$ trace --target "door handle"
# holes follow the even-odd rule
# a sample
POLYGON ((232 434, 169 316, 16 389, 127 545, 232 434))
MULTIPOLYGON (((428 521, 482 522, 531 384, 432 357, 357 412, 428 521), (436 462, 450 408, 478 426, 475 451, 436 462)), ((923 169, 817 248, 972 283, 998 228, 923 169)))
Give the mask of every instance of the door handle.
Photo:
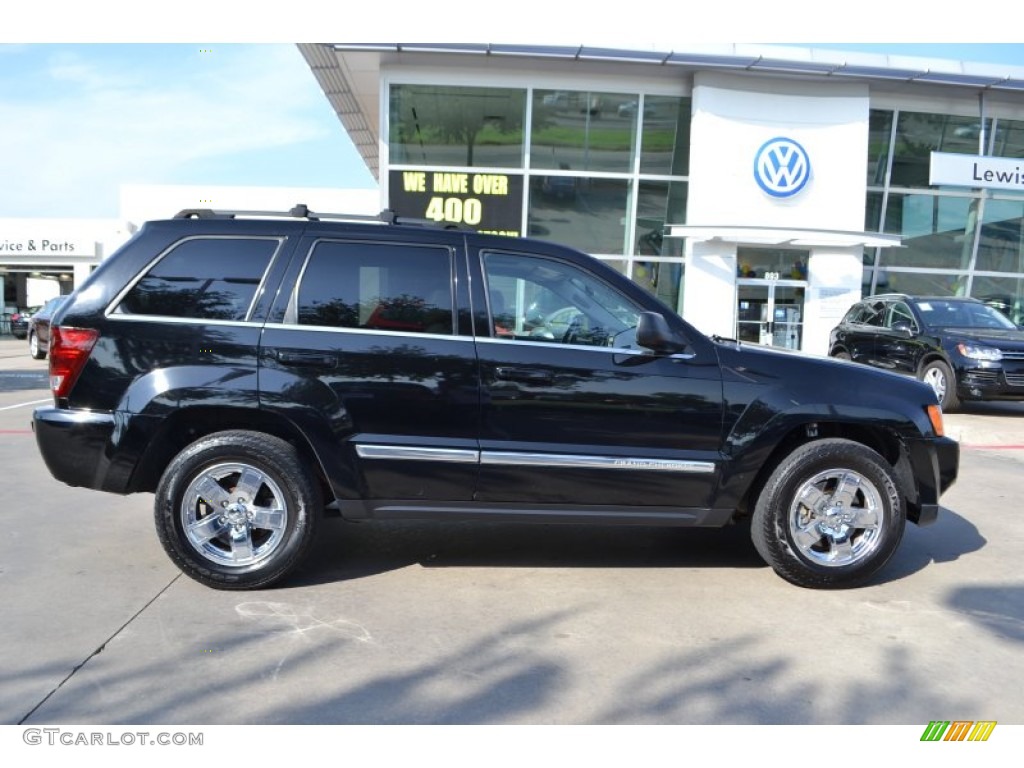
POLYGON ((284 365, 305 366, 310 366, 324 368, 334 368, 337 364, 337 358, 334 354, 312 352, 292 351, 288 351, 278 350, 275 354, 276 359, 284 365))
POLYGON ((553 382, 553 375, 548 371, 517 367, 496 367, 495 372, 496 378, 507 381, 511 381, 534 385, 538 385, 549 384, 553 382))

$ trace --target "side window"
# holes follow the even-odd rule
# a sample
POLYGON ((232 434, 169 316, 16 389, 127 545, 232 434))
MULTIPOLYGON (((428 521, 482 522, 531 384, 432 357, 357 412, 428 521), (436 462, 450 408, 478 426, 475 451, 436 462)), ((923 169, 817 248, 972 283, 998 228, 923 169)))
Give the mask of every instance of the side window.
POLYGON ((567 262, 541 257, 502 253, 485 253, 483 259, 492 324, 492 335, 498 338, 526 341, 542 341, 578 345, 625 348, 635 346, 635 331, 641 309, 625 296, 592 274, 567 262))
POLYGON ((858 304, 849 313, 847 322, 856 324, 880 327, 883 323, 884 311, 884 307, 880 309, 877 305, 863 304, 858 304))
POLYGON ((244 320, 247 314, 272 257, 279 244, 276 239, 210 238, 196 238, 183 241, 168 252, 131 289, 115 311, 120 314, 174 317, 204 320, 244 320))
POLYGON ((886 325, 889 329, 900 330, 902 329, 911 330, 916 330, 916 323, 909 307, 904 302, 895 302, 890 306, 886 320, 886 325))
POLYGON ((452 334, 453 329, 453 307, 450 251, 445 248, 401 245, 321 241, 314 247, 304 268, 296 298, 296 319, 299 324, 343 328, 398 331, 412 333, 452 334))

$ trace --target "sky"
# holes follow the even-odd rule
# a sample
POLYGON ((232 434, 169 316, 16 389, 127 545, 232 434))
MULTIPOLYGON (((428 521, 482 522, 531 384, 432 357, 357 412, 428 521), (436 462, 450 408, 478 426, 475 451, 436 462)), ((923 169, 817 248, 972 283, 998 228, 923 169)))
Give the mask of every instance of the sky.
MULTIPOLYGON (((126 34, 88 27, 111 17, 99 11, 113 4, 98 2, 72 4, 56 26, 36 16, 23 19, 0 18, 0 218, 117 218, 120 184, 177 184, 198 185, 375 188, 375 184, 293 41, 317 32, 343 3, 317 8, 317 0, 304 2, 303 26, 295 27, 294 15, 259 17, 239 35, 238 17, 199 11, 220 6, 212 0, 189 10, 192 0, 180 0, 161 22, 130 26, 126 34), (194 34, 204 18, 204 30, 230 40, 233 31, 238 42, 179 42, 194 34), (93 10, 87 19, 74 15, 83 7, 93 10), (152 33, 162 28, 169 40, 152 33)), ((610 44, 666 50, 666 42, 634 43, 613 24, 599 24, 578 13, 553 24, 471 26, 411 19, 397 12, 385 32, 376 24, 343 24, 344 34, 329 38, 365 41, 396 40, 610 44)), ((827 28, 784 27, 781 31, 762 25, 759 40, 802 47, 923 56, 1024 67, 1024 45, 1017 43, 810 43, 827 28)), ((714 27, 718 35, 695 35, 693 29, 638 25, 631 34, 644 41, 648 31, 685 48, 696 43, 727 42, 729 34, 752 34, 734 20, 714 27)), ((639 15, 647 0, 633 0, 630 5, 639 15)), ((450 12, 460 5, 451 1, 444 7, 450 12)), ((801 0, 791 0, 796 11, 802 10, 801 0)), ((520 7, 528 8, 534 0, 522 0, 520 7)), ((403 4, 392 0, 389 10, 403 4)))

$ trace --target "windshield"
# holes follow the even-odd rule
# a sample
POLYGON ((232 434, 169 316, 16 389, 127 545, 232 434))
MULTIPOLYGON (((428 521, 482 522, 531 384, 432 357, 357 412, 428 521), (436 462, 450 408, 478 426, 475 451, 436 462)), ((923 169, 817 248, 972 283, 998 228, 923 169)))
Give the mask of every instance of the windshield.
POLYGON ((1006 329, 1011 330, 1016 329, 1016 325, 1000 312, 984 304, 964 301, 941 300, 918 301, 918 308, 926 325, 936 328, 1006 329))

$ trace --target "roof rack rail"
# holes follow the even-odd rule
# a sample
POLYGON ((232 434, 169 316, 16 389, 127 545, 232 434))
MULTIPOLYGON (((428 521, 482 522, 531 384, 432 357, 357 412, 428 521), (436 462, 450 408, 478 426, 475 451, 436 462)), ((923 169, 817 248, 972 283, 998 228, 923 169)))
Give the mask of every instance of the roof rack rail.
POLYGON ((385 209, 375 215, 313 212, 304 204, 298 204, 288 211, 238 210, 220 210, 200 208, 183 209, 174 216, 175 219, 232 219, 241 217, 250 218, 299 218, 311 221, 332 220, 364 222, 394 225, 434 227, 446 229, 476 231, 471 227, 460 224, 434 222, 430 220, 399 216, 393 209, 385 209))

